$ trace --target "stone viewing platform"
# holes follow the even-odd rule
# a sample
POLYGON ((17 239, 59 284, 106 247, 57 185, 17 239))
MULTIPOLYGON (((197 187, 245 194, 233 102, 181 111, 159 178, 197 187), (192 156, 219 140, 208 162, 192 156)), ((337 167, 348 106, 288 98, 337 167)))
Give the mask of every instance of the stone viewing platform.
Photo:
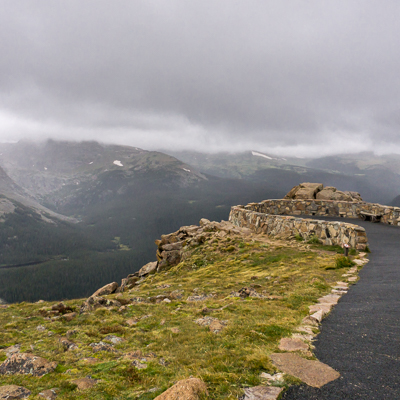
POLYGON ((288 238, 300 235, 304 240, 308 240, 314 237, 318 238, 324 245, 340 245, 347 244, 351 247, 364 252, 368 245, 368 239, 364 228, 357 225, 336 221, 325 221, 313 219, 306 219, 292 216, 274 215, 258 212, 251 209, 254 205, 252 204, 244 207, 238 206, 232 207, 229 218, 229 222, 238 227, 243 227, 248 228, 257 233, 262 233, 271 236, 283 238, 288 238))
POLYGON ((271 236, 288 237, 299 235, 306 240, 316 236, 324 245, 342 245, 346 244, 362 252, 368 247, 368 239, 364 228, 357 225, 338 221, 324 221, 316 219, 303 219, 295 216, 314 216, 365 219, 391 225, 400 226, 400 208, 364 202, 358 192, 342 192, 333 187, 325 187, 318 183, 303 183, 293 188, 283 199, 275 199, 265 200, 259 203, 251 203, 245 206, 238 206, 232 207, 229 220, 235 226, 248 228, 258 233, 264 233, 271 236))

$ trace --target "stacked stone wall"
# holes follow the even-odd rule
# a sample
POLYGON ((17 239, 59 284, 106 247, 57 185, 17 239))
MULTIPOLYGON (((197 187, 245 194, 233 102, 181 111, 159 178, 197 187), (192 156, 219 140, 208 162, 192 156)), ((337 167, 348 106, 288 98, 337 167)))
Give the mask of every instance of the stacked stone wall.
MULTIPOLYGON (((229 221, 236 226, 248 228, 255 232, 277 237, 288 238, 299 235, 306 240, 316 236, 324 245, 339 245, 348 244, 349 246, 358 250, 365 250, 368 245, 368 239, 364 228, 353 224, 337 221, 326 221, 300 218, 292 216, 274 215, 256 211, 257 206, 253 203, 245 207, 240 206, 232 207, 229 218, 229 221)), ((262 208, 264 203, 257 203, 262 208)))
POLYGON ((360 212, 363 212, 376 215, 381 215, 380 222, 392 225, 400 226, 400 208, 396 207, 381 205, 376 203, 358 202, 352 202, 328 200, 303 200, 273 199, 271 200, 265 200, 259 203, 251 203, 243 207, 247 210, 255 211, 261 213, 276 215, 299 215, 322 216, 328 216, 352 218, 360 218, 360 212))

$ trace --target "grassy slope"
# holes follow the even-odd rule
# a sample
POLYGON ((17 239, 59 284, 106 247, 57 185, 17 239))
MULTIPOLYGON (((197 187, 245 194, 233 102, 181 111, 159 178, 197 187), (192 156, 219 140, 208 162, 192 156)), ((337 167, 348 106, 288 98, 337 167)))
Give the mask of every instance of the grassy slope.
MULTIPOLYGON (((167 272, 148 277, 141 285, 122 295, 110 295, 110 299, 120 296, 126 299, 167 294, 175 290, 183 290, 183 297, 168 304, 134 303, 123 312, 113 309, 100 308, 91 313, 80 315, 70 322, 45 319, 39 313, 40 308, 51 304, 14 304, 5 309, 0 309, 0 325, 2 329, 0 349, 20 342, 23 351, 31 351, 35 354, 59 363, 56 371, 40 379, 29 376, 0 376, 0 384, 19 384, 31 390, 36 400, 41 390, 57 387, 62 389, 58 399, 152 399, 178 380, 193 375, 206 381, 212 399, 236 399, 243 391, 243 387, 260 384, 260 372, 274 372, 268 356, 272 352, 276 352, 280 338, 291 334, 308 313, 308 306, 330 291, 330 287, 338 280, 345 270, 329 269, 334 267, 335 254, 304 243, 277 241, 254 236, 253 239, 234 236, 221 239, 212 239, 199 247, 188 250, 185 260, 167 272), (127 340, 116 346, 119 354, 101 352, 94 355, 89 343, 102 341, 110 332, 127 340), (217 335, 193 322, 203 316, 203 307, 215 310, 208 315, 228 322, 227 327, 217 335), (101 380, 95 387, 81 393, 69 382, 88 375, 101 380), (230 293, 252 285, 261 294, 272 298, 233 298, 230 293), (76 350, 64 352, 57 340, 69 330, 77 330, 71 339, 80 347, 76 350), (138 370, 123 355, 138 350, 147 361, 147 368, 138 370), (215 294, 212 298, 198 302, 187 302, 187 297, 194 294, 215 294), (137 318, 137 324, 130 327, 125 323, 128 318, 137 318), (84 357, 95 357, 98 363, 92 365, 85 361, 84 357), (42 333, 35 328, 40 324, 47 329, 42 333)), ((83 300, 73 300, 66 303, 78 309, 83 300)), ((294 378, 286 376, 282 386, 295 382, 294 378)), ((0 362, 6 358, 0 351, 0 362)))

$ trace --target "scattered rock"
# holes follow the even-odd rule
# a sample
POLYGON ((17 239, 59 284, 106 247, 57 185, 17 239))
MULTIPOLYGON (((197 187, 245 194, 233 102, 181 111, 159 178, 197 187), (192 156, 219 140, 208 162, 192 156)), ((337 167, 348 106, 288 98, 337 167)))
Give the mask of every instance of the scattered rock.
POLYGON ((60 344, 63 346, 64 350, 65 351, 78 349, 78 347, 76 344, 69 340, 65 337, 60 337, 59 340, 60 344))
POLYGON ((231 293, 231 296, 236 297, 245 298, 250 297, 261 298, 265 298, 265 296, 260 294, 252 287, 244 287, 239 290, 239 291, 231 293))
POLYGON ((160 395, 155 398, 155 400, 176 400, 180 399, 189 400, 199 400, 201 395, 208 395, 207 387, 203 381, 197 378, 190 378, 188 379, 179 381, 174 385, 160 395))
POLYGON ((88 346, 92 347, 94 353, 100 352, 101 351, 105 351, 115 353, 118 351, 111 345, 101 341, 98 343, 92 343, 88 346))
POLYGON ((55 311, 60 314, 64 314, 68 313, 73 312, 72 308, 66 305, 65 303, 61 302, 57 304, 52 306, 51 309, 53 311, 55 311))
POLYGON ((84 377, 86 378, 83 378, 72 381, 73 384, 76 384, 79 390, 86 390, 91 388, 96 385, 97 381, 94 379, 88 377, 84 377))
POLYGON ((42 376, 53 371, 56 368, 57 364, 56 362, 49 362, 43 358, 26 353, 17 353, 14 354, 0 365, 0 374, 6 375, 23 374, 31 374, 34 376, 42 376))
POLYGON ((210 331, 214 333, 218 333, 223 330, 226 326, 228 322, 226 321, 219 320, 216 318, 208 316, 202 318, 200 318, 195 321, 195 323, 201 326, 209 326, 210 331))
POLYGON ((300 339, 290 338, 282 338, 280 341, 279 348, 280 350, 285 351, 293 352, 296 351, 308 351, 308 345, 301 340, 300 339))
POLYGON ((118 287, 118 283, 114 282, 109 284, 108 284, 99 289, 95 292, 93 293, 91 297, 99 297, 107 295, 114 293, 117 289, 118 287))
POLYGON ((150 297, 149 300, 151 303, 156 303, 156 304, 160 303, 166 299, 169 299, 169 296, 165 295, 158 295, 156 296, 150 297))
POLYGON ((143 363, 138 360, 133 360, 132 362, 132 366, 133 366, 138 369, 145 369, 149 366, 147 364, 143 363))
POLYGON ((73 336, 77 334, 79 332, 76 330, 69 330, 66 332, 66 336, 68 339, 73 336))
POLYGON ((137 283, 139 280, 140 279, 138 275, 134 274, 130 274, 127 278, 122 279, 120 288, 117 289, 118 292, 123 292, 126 290, 132 289, 137 283))
POLYGON ((3 386, 0 386, 0 400, 6 400, 23 399, 27 398, 31 393, 29 390, 21 386, 13 385, 7 385, 3 386))
POLYGON ((103 297, 99 297, 93 295, 88 298, 82 305, 80 311, 82 313, 92 311, 102 307, 108 307, 106 308, 117 307, 121 307, 121 303, 119 301, 115 300, 107 299, 103 297))
POLYGON ((226 324, 226 322, 225 321, 221 321, 217 320, 212 322, 211 323, 209 326, 210 331, 216 334, 220 332, 225 328, 226 324))
POLYGON ((20 353, 21 344, 16 344, 14 345, 9 347, 5 349, 5 353, 7 358, 10 358, 13 354, 20 353))
POLYGON ((55 400, 57 397, 57 393, 56 389, 48 389, 50 390, 46 390, 39 393, 38 396, 41 397, 45 398, 47 400, 55 400))
POLYGON ((260 378, 263 379, 267 379, 268 381, 275 382, 283 381, 283 378, 284 374, 282 373, 277 373, 273 375, 263 372, 260 374, 260 378))
POLYGON ((137 324, 139 320, 138 318, 132 318, 128 319, 125 321, 128 326, 132 326, 137 324))
POLYGON ((112 342, 114 344, 118 344, 126 341, 125 339, 114 335, 109 335, 105 337, 104 340, 112 342))
POLYGON ((211 298, 213 298, 216 296, 213 294, 209 294, 207 295, 203 294, 201 295, 193 295, 188 297, 187 300, 187 301, 191 302, 204 301, 211 298))
POLYGON ((175 327, 172 327, 168 329, 171 331, 171 332, 176 334, 181 332, 179 328, 175 327))
POLYGON ((240 400, 276 400, 280 394, 283 390, 283 388, 271 386, 263 386, 262 385, 254 387, 244 389, 245 393, 241 398, 240 396, 240 400))
POLYGON ((65 314, 62 316, 62 320, 63 318, 64 320, 69 322, 73 320, 77 315, 77 313, 75 312, 70 312, 65 314))
POLYGON ((300 379, 308 385, 314 387, 318 388, 340 377, 340 374, 329 366, 318 361, 307 360, 302 358, 296 354, 290 353, 275 353, 270 355, 270 358, 275 366, 286 374, 290 374, 300 379))
POLYGON ((84 361, 89 364, 97 364, 99 361, 99 359, 92 357, 86 357, 85 359, 84 357, 82 361, 84 361))
POLYGON ((40 325, 36 327, 36 330, 40 332, 42 332, 46 330, 46 327, 42 325, 40 325))

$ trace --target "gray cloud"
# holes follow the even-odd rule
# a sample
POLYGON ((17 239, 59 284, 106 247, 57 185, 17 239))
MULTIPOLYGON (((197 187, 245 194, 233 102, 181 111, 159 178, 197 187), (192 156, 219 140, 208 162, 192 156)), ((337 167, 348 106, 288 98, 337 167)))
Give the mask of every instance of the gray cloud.
POLYGON ((320 1, 312 0, 185 1, 181 0, 160 1, 46 0, 3 0, 0 23, 0 140, 16 140, 22 137, 88 139, 116 142, 151 148, 159 147, 238 150, 248 148, 285 153, 328 153, 345 149, 358 150, 400 151, 399 118, 400 28, 398 22, 400 5, 397 1, 351 0, 320 1))

